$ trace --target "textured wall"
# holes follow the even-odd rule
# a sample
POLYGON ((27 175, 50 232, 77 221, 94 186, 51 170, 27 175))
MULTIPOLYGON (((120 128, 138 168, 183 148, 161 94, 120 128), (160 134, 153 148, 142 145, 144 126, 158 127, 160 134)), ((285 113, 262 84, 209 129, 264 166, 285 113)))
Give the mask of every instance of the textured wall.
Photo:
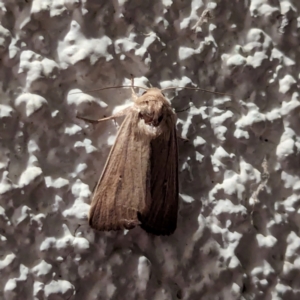
POLYGON ((0 112, 0 299, 149 299, 153 300, 172 299, 300 299, 300 232, 300 179, 300 109, 298 81, 299 72, 300 4, 299 0, 216 0, 211 2, 198 0, 119 0, 107 1, 85 0, 1 0, 0 5, 1 104, 0 112), (167 237, 152 237, 139 228, 126 232, 95 232, 88 227, 87 220, 91 193, 98 179, 119 126, 112 120, 95 127, 75 118, 76 114, 97 118, 110 115, 116 107, 130 103, 130 90, 122 89, 93 92, 73 93, 109 86, 130 83, 130 74, 134 75, 136 84, 147 86, 197 86, 209 90, 223 92, 226 96, 188 90, 169 91, 167 95, 176 110, 190 109, 178 114, 178 132, 189 142, 179 142, 180 204, 178 227, 174 235, 167 237), (210 9, 210 18, 193 29, 205 9, 210 9))

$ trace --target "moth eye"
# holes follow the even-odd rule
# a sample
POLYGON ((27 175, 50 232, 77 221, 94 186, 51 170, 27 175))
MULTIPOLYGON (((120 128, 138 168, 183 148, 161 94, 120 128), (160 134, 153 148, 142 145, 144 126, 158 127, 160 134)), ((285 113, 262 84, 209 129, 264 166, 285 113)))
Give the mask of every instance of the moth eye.
POLYGON ((160 115, 158 119, 159 124, 162 120, 163 118, 163 115, 160 115))

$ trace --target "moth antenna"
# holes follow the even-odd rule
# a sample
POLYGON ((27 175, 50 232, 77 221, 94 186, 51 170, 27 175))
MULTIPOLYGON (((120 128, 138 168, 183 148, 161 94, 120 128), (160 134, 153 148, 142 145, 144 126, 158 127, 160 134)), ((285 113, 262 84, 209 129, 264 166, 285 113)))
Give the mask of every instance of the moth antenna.
POLYGON ((179 113, 189 110, 191 107, 192 106, 189 106, 186 108, 181 110, 177 110, 174 112, 179 113))
POLYGON ((160 90, 163 91, 171 89, 183 89, 198 90, 214 94, 216 94, 228 96, 232 96, 234 95, 218 92, 216 92, 200 88, 188 87, 170 87, 166 88, 160 90))
POLYGON ((205 9, 202 13, 199 19, 196 23, 192 28, 192 30, 196 30, 198 26, 200 26, 206 21, 207 21, 208 18, 212 18, 211 13, 209 9, 205 9))
POLYGON ((149 89, 144 87, 138 86, 134 86, 130 85, 130 86, 125 85, 123 86, 115 86, 102 88, 91 90, 82 91, 78 92, 70 93, 69 95, 77 94, 81 93, 92 92, 104 90, 119 88, 133 88, 133 87, 142 89, 147 90, 149 89))

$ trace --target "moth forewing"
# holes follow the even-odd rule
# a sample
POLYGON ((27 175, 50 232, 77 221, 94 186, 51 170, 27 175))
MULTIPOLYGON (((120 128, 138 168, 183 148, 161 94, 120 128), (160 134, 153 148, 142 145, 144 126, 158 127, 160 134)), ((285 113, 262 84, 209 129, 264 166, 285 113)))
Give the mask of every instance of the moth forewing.
POLYGON ((92 202, 89 217, 89 222, 91 227, 98 230, 116 230, 124 228, 130 229, 140 224, 147 232, 159 235, 168 235, 173 233, 176 228, 178 205, 178 155, 176 129, 176 116, 172 109, 170 104, 159 89, 150 88, 140 97, 135 96, 133 106, 126 111, 127 114, 118 132, 115 143, 111 150, 103 171, 92 197, 92 202))

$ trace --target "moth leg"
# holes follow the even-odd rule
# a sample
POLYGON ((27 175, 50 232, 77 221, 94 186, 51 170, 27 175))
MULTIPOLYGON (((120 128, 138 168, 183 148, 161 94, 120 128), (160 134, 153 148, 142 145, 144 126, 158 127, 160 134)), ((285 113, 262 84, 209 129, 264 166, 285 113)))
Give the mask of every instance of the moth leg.
POLYGON ((94 120, 82 117, 77 115, 76 118, 83 120, 90 123, 96 124, 100 122, 109 120, 124 116, 125 115, 132 109, 132 107, 128 107, 116 113, 111 116, 105 118, 97 119, 99 120, 94 120))

